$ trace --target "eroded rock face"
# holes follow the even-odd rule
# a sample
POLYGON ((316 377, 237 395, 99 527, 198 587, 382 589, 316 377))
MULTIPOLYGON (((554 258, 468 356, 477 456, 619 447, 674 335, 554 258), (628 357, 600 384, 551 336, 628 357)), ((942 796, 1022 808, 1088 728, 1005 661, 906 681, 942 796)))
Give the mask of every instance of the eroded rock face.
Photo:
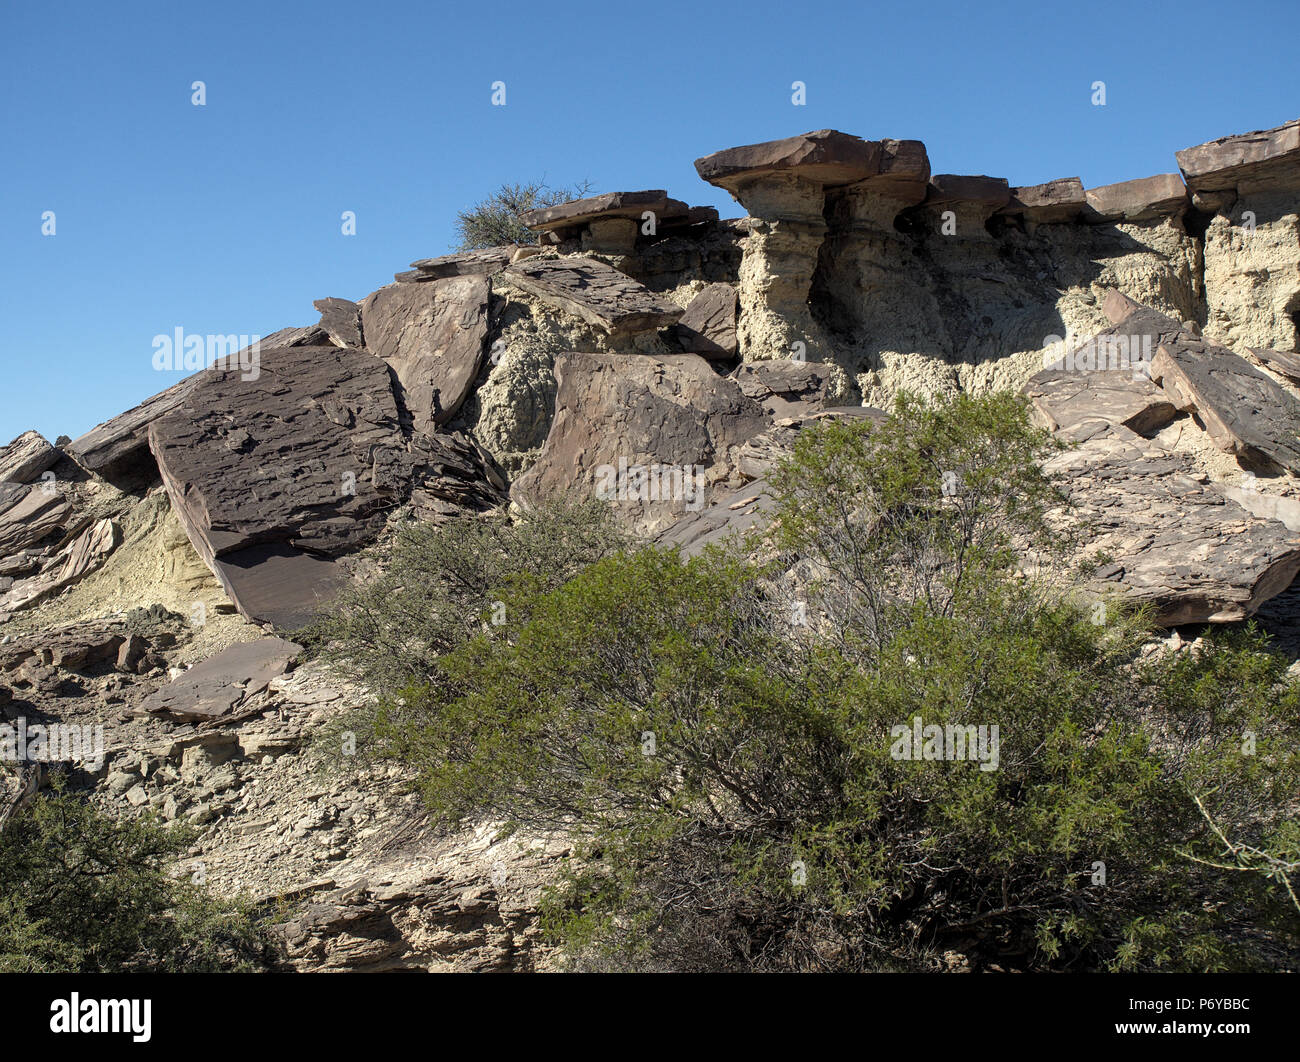
POLYGON ((1235 200, 1231 209, 1212 217, 1204 237, 1204 281, 1207 310, 1205 332, 1208 337, 1235 348, 1260 347, 1291 351, 1300 350, 1300 214, 1296 193, 1253 193, 1235 200))
POLYGON ((1128 334, 1146 336, 1154 350, 1149 372, 1178 411, 1195 412, 1215 445, 1249 463, 1265 462, 1295 472, 1300 471, 1300 401, 1248 361, 1196 334, 1170 318, 1115 294, 1107 299, 1106 310, 1128 334))
POLYGON ((415 431, 430 433, 454 415, 468 395, 482 362, 487 331, 489 286, 485 276, 469 275, 424 283, 390 285, 368 296, 361 305, 362 326, 369 351, 391 366, 400 384, 403 406, 415 431))
POLYGON ((654 534, 686 512, 703 508, 713 485, 730 474, 731 449, 762 431, 770 421, 759 404, 745 395, 735 381, 718 376, 704 359, 689 354, 660 358, 571 353, 557 361, 555 372, 558 383, 555 418, 539 459, 512 487, 511 498, 523 503, 537 503, 553 492, 594 495, 608 499, 636 530, 654 534))
POLYGON ((736 326, 737 296, 735 288, 727 283, 715 283, 707 286, 693 299, 677 326, 676 338, 684 351, 712 358, 734 358, 738 353, 738 342, 736 326))
POLYGON ((1111 589, 1154 607, 1158 622, 1170 626, 1187 623, 1238 621, 1252 614, 1262 603, 1286 588, 1300 570, 1300 543, 1281 522, 1256 517, 1195 471, 1188 456, 1160 450, 1124 427, 1093 418, 1073 425, 1062 436, 1080 445, 1049 459, 1044 468, 1068 493, 1073 507, 1057 517, 1083 534, 1085 550, 1109 558, 1097 572, 1092 586, 1101 593, 1111 589))
POLYGON ((683 310, 652 292, 643 285, 598 259, 583 257, 550 258, 534 257, 507 267, 504 274, 506 280, 549 305, 578 317, 609 334, 629 334, 663 328, 675 324, 682 315, 683 310))
POLYGON ((38 477, 56 463, 62 455, 37 432, 27 431, 17 437, 7 446, 0 449, 0 481, 26 483, 38 477))

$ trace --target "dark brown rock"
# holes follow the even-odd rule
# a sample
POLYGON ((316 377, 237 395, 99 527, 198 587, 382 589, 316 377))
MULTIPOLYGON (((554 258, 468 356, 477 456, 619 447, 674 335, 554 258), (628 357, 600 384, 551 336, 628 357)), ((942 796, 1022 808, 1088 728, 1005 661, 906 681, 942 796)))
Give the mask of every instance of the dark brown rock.
POLYGON ((1291 393, 1240 356, 1197 335, 1173 319, 1116 294, 1104 300, 1103 309, 1130 333, 1151 335, 1154 349, 1150 373, 1177 409, 1195 413, 1216 446, 1251 463, 1263 460, 1294 472, 1300 472, 1300 404, 1291 393))
POLYGON ((511 262, 513 253, 518 249, 515 243, 497 246, 420 260, 411 263, 413 272, 396 275, 398 280, 422 280, 443 279, 456 276, 487 275, 498 271, 511 262))
POLYGON ((314 306, 322 315, 318 327, 325 332, 331 342, 340 347, 360 347, 364 345, 362 333, 360 307, 352 301, 339 298, 329 297, 314 302, 314 306))
POLYGON ((55 464, 61 455, 45 438, 35 431, 27 431, 18 436, 7 446, 0 449, 0 481, 27 483, 37 478, 55 464))
POLYGON ((707 286, 694 297, 677 325, 676 332, 678 343, 684 351, 711 358, 735 358, 738 353, 738 340, 736 331, 737 295, 735 288, 730 284, 719 282, 707 286))
POLYGON ((1198 193, 1233 190, 1241 194, 1272 190, 1287 190, 1300 187, 1300 118, 1275 128, 1225 137, 1176 152, 1176 158, 1190 188, 1198 193))
POLYGON ((1081 180, 1077 177, 1057 179, 1040 185, 1014 187, 1010 189, 1010 200, 998 213, 1022 216, 1026 222, 1041 224, 1063 223, 1072 221, 1084 213, 1088 207, 1086 195, 1081 180))
POLYGON ((392 368, 401 386, 403 403, 415 431, 429 433, 452 417, 468 395, 483 360, 490 284, 484 276, 460 276, 424 284, 392 284, 368 296, 361 305, 362 325, 368 349, 392 368))
POLYGON ((1141 435, 1151 435, 1176 417, 1177 410, 1166 394, 1146 374, 1122 369, 1085 371, 1054 369, 1046 369, 1032 376, 1022 390, 1031 399, 1033 418, 1038 425, 1052 431, 1073 426, 1087 419, 1100 418, 1110 423, 1119 424, 1141 435))
POLYGON ((250 580, 258 576, 243 550, 273 546, 331 556, 368 543, 409 487, 409 464, 386 364, 365 351, 327 346, 263 350, 259 378, 247 381, 237 369, 210 372, 187 396, 181 408, 151 424, 150 443, 173 506, 197 551, 225 584, 237 606, 250 618, 265 619, 268 614, 250 604, 250 580), (239 567, 244 577, 235 580, 217 561, 239 567))
POLYGON ((748 181, 778 173, 790 173, 825 187, 849 185, 870 179, 887 178, 879 184, 901 190, 919 184, 922 190, 929 176, 929 166, 923 145, 916 141, 869 141, 834 130, 819 130, 795 137, 726 149, 696 160, 695 166, 700 178, 734 193, 748 181))
POLYGON ((579 227, 595 219, 622 218, 640 220, 647 210, 655 215, 657 223, 670 218, 686 218, 690 210, 686 203, 669 198, 664 189, 627 192, 612 192, 528 211, 520 216, 520 221, 532 231, 542 232, 579 227))
POLYGON ((730 374, 745 395, 758 403, 770 417, 775 419, 806 416, 825 408, 833 367, 827 364, 789 360, 747 362, 739 366, 730 374))
POLYGON ((979 207, 991 214, 1007 205, 1010 199, 1010 189, 1006 179, 975 175, 936 174, 930 177, 925 203, 926 207, 963 203, 979 207))
POLYGON ((610 334, 626 334, 666 327, 676 323, 683 314, 683 310, 606 263, 594 258, 571 256, 561 258, 537 257, 513 264, 504 271, 503 278, 547 304, 579 317, 610 334))
POLYGON ((718 376, 704 359, 691 355, 655 357, 572 353, 558 358, 555 369, 557 382, 556 411, 548 438, 536 463, 513 484, 512 499, 534 505, 555 492, 603 496, 635 527, 653 534, 687 511, 698 511, 707 501, 709 468, 730 460, 732 448, 765 429, 770 421, 758 403, 745 396, 734 380, 718 376))
POLYGON ((1291 352, 1266 349, 1251 349, 1250 353, 1270 369, 1294 381, 1300 382, 1300 354, 1291 352))
POLYGON ((72 504, 57 491, 47 491, 43 485, 28 486, 0 481, 0 557, 7 557, 33 546, 55 533, 63 530, 72 512, 72 504))
POLYGON ((1178 174, 1165 174, 1103 186, 1085 191, 1089 212, 1087 219, 1092 221, 1131 222, 1151 220, 1162 217, 1182 215, 1190 204, 1187 190, 1178 174))
POLYGON ((265 638, 254 641, 236 644, 199 663, 145 699, 137 710, 141 713, 164 713, 181 720, 202 722, 227 716, 266 688, 273 679, 285 673, 302 650, 301 646, 281 638, 265 638))

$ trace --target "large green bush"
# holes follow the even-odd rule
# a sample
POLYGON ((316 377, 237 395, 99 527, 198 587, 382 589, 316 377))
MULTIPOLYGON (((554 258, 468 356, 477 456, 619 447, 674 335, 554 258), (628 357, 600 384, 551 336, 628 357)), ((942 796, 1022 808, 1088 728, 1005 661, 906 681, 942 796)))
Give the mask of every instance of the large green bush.
POLYGON ((564 881, 548 900, 547 922, 578 965, 678 969, 930 969, 956 951, 977 966, 1054 969, 1219 969, 1295 965, 1298 928, 1287 869, 1294 858, 1300 695, 1262 638, 1250 630, 1213 637, 1198 652, 1152 656, 1142 616, 1111 608, 1105 619, 1021 570, 1024 543, 1053 548, 1044 512, 1060 500, 1037 470, 1051 440, 1031 428, 1019 401, 1000 396, 928 404, 904 397, 887 426, 837 422, 809 429, 778 478, 778 526, 763 550, 720 552, 686 560, 671 550, 612 551, 559 583, 516 582, 502 589, 503 619, 420 661, 400 699, 390 698, 377 720, 381 748, 416 766, 427 805, 445 823, 486 816, 520 828, 565 830, 576 842, 564 881), (899 758, 900 735, 914 727, 999 728, 981 758, 899 758), (797 558, 809 573, 801 582, 785 573, 797 558))

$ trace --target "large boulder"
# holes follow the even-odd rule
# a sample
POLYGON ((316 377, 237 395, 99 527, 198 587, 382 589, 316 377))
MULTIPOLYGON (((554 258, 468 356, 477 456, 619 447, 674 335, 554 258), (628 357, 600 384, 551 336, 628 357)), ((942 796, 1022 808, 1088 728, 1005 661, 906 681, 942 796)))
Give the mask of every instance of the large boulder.
POLYGON ((1161 450, 1125 427, 1098 418, 1082 421, 1062 432, 1062 437, 1077 445, 1047 460, 1045 471, 1060 482, 1072 505, 1054 517, 1083 535, 1082 550, 1107 558, 1093 576, 1093 589, 1101 593, 1111 590, 1153 608, 1157 622, 1167 626, 1189 623, 1238 621, 1250 615, 1265 601, 1284 590, 1300 570, 1300 540, 1279 521, 1257 517, 1195 471, 1189 456, 1161 450))
POLYGON ((276 637, 269 637, 233 645, 200 662, 142 701, 137 711, 141 714, 164 714, 188 722, 206 722, 230 715, 267 687, 272 680, 285 673, 303 649, 301 645, 276 637))
POLYGON ((569 353, 557 360, 555 371, 558 386, 554 420, 538 461, 515 482, 510 495, 517 501, 533 505, 554 492, 592 494, 610 501, 634 529, 654 534, 685 513, 704 507, 715 482, 729 474, 732 449, 763 430, 770 422, 759 403, 747 397, 735 381, 717 375, 704 359, 691 355, 656 357, 569 353))
POLYGON ((0 448, 0 481, 27 483, 41 475, 56 463, 61 455, 42 435, 35 431, 27 431, 18 436, 7 446, 0 448))
POLYGON ((487 316, 490 291, 488 279, 481 275, 464 275, 426 283, 389 285, 368 296, 361 305, 361 324, 368 350, 391 366, 401 386, 402 400, 414 431, 429 433, 452 418, 468 395, 482 363, 487 332, 487 316))
POLYGON ((410 487, 411 469, 386 364, 365 351, 328 346, 263 350, 258 379, 248 379, 235 368, 209 372, 188 392, 180 408, 152 422, 148 438, 172 504, 195 547, 245 616, 293 625, 310 613, 321 591, 331 583, 331 558, 369 542, 410 487))

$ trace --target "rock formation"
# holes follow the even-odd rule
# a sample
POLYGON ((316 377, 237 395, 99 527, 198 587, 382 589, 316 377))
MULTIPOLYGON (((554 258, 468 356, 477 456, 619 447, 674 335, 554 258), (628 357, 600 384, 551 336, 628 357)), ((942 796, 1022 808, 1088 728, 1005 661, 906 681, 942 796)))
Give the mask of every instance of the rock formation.
MULTIPOLYGON (((1179 151, 1173 172, 1090 189, 1071 176, 1031 185, 985 175, 933 174, 923 143, 822 131, 719 151, 695 161, 700 178, 731 193, 749 216, 724 220, 663 190, 615 191, 541 209, 522 218, 539 240, 421 259, 368 296, 318 299, 319 323, 279 330, 68 442, 26 432, 0 451, 0 714, 107 722, 108 764, 84 783, 106 807, 205 827, 199 853, 220 890, 250 891, 291 908, 277 930, 296 969, 541 969, 549 960, 537 929, 536 898, 563 845, 501 843, 487 824, 434 840, 382 768, 361 768, 323 795, 302 750, 369 696, 313 663, 295 667, 298 645, 265 629, 297 630, 382 551, 400 525, 540 502, 553 492, 597 494, 637 533, 691 553, 767 524, 774 504, 768 477, 809 425, 829 417, 882 420, 896 392, 1024 391, 1035 420, 1070 444, 1047 464, 1072 503, 1052 516, 1096 562, 1084 590, 1146 603, 1164 625, 1234 622, 1285 602, 1300 565, 1300 121, 1179 151)), ((1 779, 0 823, 43 782, 29 771, 1 779)))

